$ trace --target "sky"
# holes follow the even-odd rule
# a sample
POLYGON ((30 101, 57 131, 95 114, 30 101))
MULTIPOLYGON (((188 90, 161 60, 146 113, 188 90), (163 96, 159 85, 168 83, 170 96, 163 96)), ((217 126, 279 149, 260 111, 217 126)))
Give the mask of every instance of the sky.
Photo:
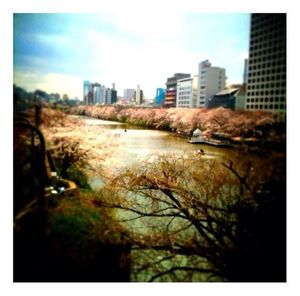
POLYGON ((13 18, 13 82, 29 91, 40 89, 50 92, 67 93, 70 97, 82 99, 83 80, 89 80, 110 87, 114 81, 119 95, 123 95, 124 88, 136 88, 139 84, 146 98, 154 98, 157 87, 164 87, 167 78, 178 72, 187 73, 194 75, 198 74, 198 63, 209 58, 213 66, 226 68, 227 83, 241 83, 244 67, 244 60, 248 55, 250 13, 182 13, 178 11, 169 14, 165 11, 158 11, 154 14, 144 11, 138 14, 129 15, 121 10, 102 14, 82 13, 14 13, 13 18))

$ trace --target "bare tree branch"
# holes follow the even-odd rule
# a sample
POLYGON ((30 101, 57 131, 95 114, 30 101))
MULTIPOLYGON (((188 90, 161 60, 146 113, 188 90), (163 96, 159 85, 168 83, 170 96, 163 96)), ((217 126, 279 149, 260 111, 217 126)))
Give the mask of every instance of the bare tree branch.
POLYGON ((175 271, 181 270, 184 271, 188 271, 204 273, 214 274, 214 275, 216 274, 216 270, 212 269, 199 268, 191 267, 183 267, 177 266, 179 267, 173 267, 169 269, 159 273, 155 275, 150 278, 149 282, 152 282, 158 278, 163 276, 174 272, 175 271))

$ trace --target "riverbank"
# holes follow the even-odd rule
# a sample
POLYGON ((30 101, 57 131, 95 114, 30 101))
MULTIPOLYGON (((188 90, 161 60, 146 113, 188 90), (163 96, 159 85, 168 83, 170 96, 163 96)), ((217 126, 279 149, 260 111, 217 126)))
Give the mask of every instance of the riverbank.
MULTIPOLYGON (((30 209, 14 223, 14 281, 19 282, 130 282, 130 245, 120 234, 121 225, 115 219, 114 210, 96 206, 94 202, 99 193, 95 192, 88 183, 88 175, 96 176, 107 173, 100 169, 100 164, 109 154, 111 147, 105 133, 99 133, 98 127, 88 127, 83 123, 57 110, 43 108, 39 113, 39 129, 42 133, 45 140, 46 150, 51 156, 52 162, 51 171, 60 177, 76 182, 76 187, 69 191, 53 179, 51 185, 62 190, 47 190, 47 194, 40 196, 44 199, 43 206, 30 209), (91 133, 92 137, 87 137, 87 132, 91 133)), ((34 123, 36 114, 34 109, 29 109, 25 117, 29 122, 34 123)), ((25 192, 26 186, 19 186, 16 191, 24 192, 25 197, 31 198, 32 193, 25 192)), ((14 164, 15 168, 24 164, 16 159, 14 164)), ((30 182, 27 176, 21 175, 17 176, 22 179, 27 177, 26 184, 30 182)), ((42 176, 37 176, 37 183, 42 182, 42 176)), ((26 133, 22 132, 17 135, 24 137, 26 133)), ((24 165, 22 171, 27 170, 24 165)), ((36 153, 30 156, 36 157, 36 153)), ((46 167, 49 162, 45 162, 46 167)))
POLYGON ((174 135, 186 138, 189 138, 194 130, 198 128, 202 131, 203 136, 210 138, 220 134, 230 140, 233 146, 240 147, 251 150, 264 149, 284 149, 286 140, 285 129, 285 124, 276 122, 272 114, 268 112, 257 111, 253 112, 241 111, 235 111, 223 108, 212 109, 188 108, 150 108, 117 106, 88 106, 80 105, 69 109, 68 113, 76 115, 82 115, 98 119, 111 120, 152 129, 169 131, 174 135), (255 141, 244 140, 253 138, 255 141))

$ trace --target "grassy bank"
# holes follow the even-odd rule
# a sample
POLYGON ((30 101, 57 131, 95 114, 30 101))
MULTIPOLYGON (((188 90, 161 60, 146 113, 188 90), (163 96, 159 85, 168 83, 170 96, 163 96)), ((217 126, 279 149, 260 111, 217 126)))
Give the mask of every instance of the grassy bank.
MULTIPOLYGON (((91 153, 93 142, 84 141, 86 145, 81 145, 86 137, 86 131, 85 126, 81 126, 61 111, 43 108, 40 113, 40 129, 44 136, 47 150, 51 155, 55 165, 55 169, 62 178, 74 181, 78 187, 74 190, 48 194, 45 199, 45 207, 38 211, 33 211, 22 220, 19 220, 14 236, 15 259, 15 272, 14 277, 15 281, 59 282, 88 281, 105 282, 130 281, 130 265, 129 261, 130 247, 120 234, 120 225, 115 221, 114 210, 101 208, 95 205, 96 192, 89 187, 87 172, 94 165, 96 169, 106 154, 105 149, 97 149, 97 153, 91 153)), ((33 109, 28 109, 27 119, 34 123, 35 113, 33 109)), ((55 186, 55 182, 51 185, 55 186)))

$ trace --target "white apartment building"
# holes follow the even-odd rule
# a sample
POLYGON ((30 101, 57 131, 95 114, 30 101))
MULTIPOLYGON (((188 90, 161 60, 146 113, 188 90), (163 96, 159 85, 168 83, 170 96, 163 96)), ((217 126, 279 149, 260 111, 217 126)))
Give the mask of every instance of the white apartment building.
POLYGON ((141 92, 140 85, 138 85, 136 90, 135 97, 136 100, 136 104, 141 105, 142 101, 142 96, 141 92))
POLYGON ((199 80, 198 85, 197 102, 196 107, 208 107, 208 99, 212 96, 221 91, 225 89, 226 81, 225 69, 217 67, 212 67, 208 59, 199 63, 198 74, 199 80))
POLYGON ((183 108, 191 108, 196 107, 197 89, 198 81, 198 77, 196 74, 193 78, 191 77, 181 79, 177 80, 176 104, 176 107, 183 108))

